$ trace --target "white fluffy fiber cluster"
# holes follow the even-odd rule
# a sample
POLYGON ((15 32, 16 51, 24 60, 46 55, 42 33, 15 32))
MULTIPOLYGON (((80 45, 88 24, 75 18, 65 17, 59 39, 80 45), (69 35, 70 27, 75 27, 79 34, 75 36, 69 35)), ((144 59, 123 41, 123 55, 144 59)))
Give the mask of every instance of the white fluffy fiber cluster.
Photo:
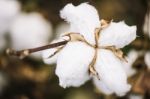
MULTIPOLYGON (((44 45, 48 43, 49 39, 51 36, 52 32, 52 28, 51 23, 44 19, 44 18, 40 13, 34 12, 29 13, 25 13, 21 11, 21 7, 20 3, 16 0, 0 0, 0 50, 4 48, 6 45, 6 41, 5 36, 7 32, 9 33, 11 40, 11 45, 13 49, 19 50, 23 49, 36 47, 44 45)), ((40 57, 40 53, 33 54, 34 58, 38 58, 40 57)))
MULTIPOLYGON (((127 83, 127 76, 123 68, 122 67, 123 64, 122 63, 111 51, 107 50, 99 50, 98 55, 97 61, 95 67, 100 76, 100 79, 107 88, 107 90, 110 92, 106 94, 114 93, 113 92, 121 96, 125 94, 128 90, 129 91, 131 86, 128 84, 127 83)), ((101 86, 101 83, 98 85, 101 86)), ((102 90, 101 87, 100 90, 102 90)), ((97 88, 99 88, 98 86, 97 88)))
MULTIPOLYGON (((22 49, 32 48, 41 46, 47 44, 50 37, 52 33, 52 28, 51 23, 44 19, 42 15, 41 14, 36 12, 28 13, 23 13, 23 12, 19 14, 14 21, 10 29, 10 31, 12 42, 12 47, 15 49, 21 50, 22 49)), ((39 53, 37 53, 32 55, 35 55, 33 56, 40 57, 39 53)))
POLYGON ((6 43, 5 38, 6 32, 8 32, 8 28, 9 28, 13 20, 19 12, 20 10, 20 4, 16 1, 18 0, 0 0, 0 50, 4 47, 6 43))
MULTIPOLYGON (((87 80, 92 79, 94 80, 94 84, 96 85, 98 89, 106 94, 110 94, 115 93, 120 96, 124 95, 129 91, 131 87, 127 82, 127 75, 124 69, 125 64, 116 57, 111 51, 104 49, 99 49, 98 51, 97 58, 95 66, 96 71, 99 73, 100 79, 100 80, 94 77, 89 75, 89 65, 93 58, 95 49, 89 46, 88 47, 85 43, 78 41, 74 41, 76 42, 69 42, 58 54, 57 52, 57 57, 53 56, 55 57, 55 62, 57 62, 56 73, 56 74, 59 78, 59 85, 65 88, 68 87, 73 86, 75 87, 80 86, 86 82, 87 80)), ((94 32, 95 28, 100 27, 100 20, 97 12, 95 8, 92 6, 86 3, 82 3, 81 5, 75 6, 71 4, 67 4, 61 11, 61 17, 67 21, 70 25, 70 32, 74 32, 82 34, 87 41, 91 44, 95 44, 94 37, 94 32)), ((127 26, 124 22, 120 22, 116 23, 115 22, 111 22, 109 26, 103 30, 101 32, 99 41, 99 45, 102 46, 107 46, 114 45, 118 48, 121 48, 127 45, 133 41, 136 37, 136 27, 134 26, 127 26)), ((50 59, 48 61, 48 56, 50 56, 56 49, 50 49, 48 50, 43 52, 44 60, 47 60, 46 64, 47 63, 51 64, 52 63, 50 59)))
POLYGON ((100 27, 99 17, 97 12, 95 8, 93 6, 89 5, 86 3, 82 3, 82 4, 76 7, 74 5, 70 4, 66 5, 63 9, 63 10, 60 11, 61 18, 65 19, 69 24, 70 22, 70 31, 73 32, 77 33, 81 33, 88 42, 92 44, 95 44, 94 34, 95 28, 100 27), (86 32, 86 36, 85 34, 86 32))
POLYGON ((118 48, 122 48, 132 42, 136 37, 135 30, 136 30, 136 26, 128 26, 123 22, 125 21, 120 21, 122 22, 114 23, 116 22, 111 22, 109 27, 108 25, 108 28, 102 30, 100 35, 101 35, 99 40, 99 44, 102 46, 111 46, 113 45, 117 47, 118 48))

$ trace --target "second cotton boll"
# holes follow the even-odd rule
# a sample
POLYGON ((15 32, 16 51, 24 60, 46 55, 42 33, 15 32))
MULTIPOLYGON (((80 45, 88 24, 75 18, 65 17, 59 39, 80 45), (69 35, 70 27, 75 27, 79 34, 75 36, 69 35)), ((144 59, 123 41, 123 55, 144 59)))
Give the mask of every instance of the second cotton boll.
MULTIPOLYGON (((46 21, 42 15, 38 13, 34 12, 35 13, 31 12, 33 13, 21 13, 14 21, 10 30, 12 43, 12 48, 16 49, 17 50, 25 49, 30 48, 38 47, 44 45, 48 43, 48 41, 52 34, 52 27, 50 22, 46 21)), ((40 53, 35 53, 34 55, 33 53, 34 58, 38 58, 40 57, 40 53)))
POLYGON ((2 50, 5 46, 6 48, 6 41, 5 36, 7 31, 8 33, 8 28, 9 28, 12 22, 16 16, 20 11, 20 6, 19 2, 18 2, 15 0, 0 0, 0 50, 2 50))

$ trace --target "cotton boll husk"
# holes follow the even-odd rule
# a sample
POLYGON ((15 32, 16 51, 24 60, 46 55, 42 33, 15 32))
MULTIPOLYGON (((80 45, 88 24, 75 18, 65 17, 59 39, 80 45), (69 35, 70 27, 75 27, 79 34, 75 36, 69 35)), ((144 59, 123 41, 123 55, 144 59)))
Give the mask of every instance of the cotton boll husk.
POLYGON ((134 40, 135 40, 136 36, 136 26, 129 26, 124 23, 124 21, 120 21, 122 22, 114 23, 116 22, 111 22, 108 27, 104 28, 100 33, 99 45, 104 46, 112 46, 112 45, 117 47, 118 48, 122 48, 130 43, 134 40))
MULTIPOLYGON (((14 21, 10 29, 11 38, 12 42, 12 48, 19 50, 24 49, 37 47, 42 46, 49 43, 48 42, 48 41, 52 34, 52 28, 51 23, 45 20, 43 16, 40 13, 34 12, 30 13, 22 13, 19 15, 18 16, 14 21)), ((38 58, 40 57, 40 53, 34 53, 36 54, 32 54, 32 55, 34 58, 38 58)))
POLYGON ((101 49, 98 51, 98 55, 97 60, 95 66, 95 68, 98 73, 100 77, 100 79, 107 87, 108 88, 113 91, 119 96, 123 96, 124 95, 129 91, 131 87, 127 82, 127 76, 122 66, 123 64, 121 62, 111 51, 103 49, 101 49))
POLYGON ((99 91, 105 94, 109 95, 113 93, 113 91, 108 88, 105 84, 105 83, 95 77, 94 78, 93 80, 94 84, 99 91))
POLYGON ((73 32, 79 33, 83 35, 88 42, 92 44, 95 44, 94 34, 95 28, 100 27, 100 23, 98 14, 96 9, 92 6, 87 3, 83 3, 77 6, 71 5, 73 4, 68 4, 62 9, 60 13, 61 17, 62 18, 66 20, 70 25, 70 31, 73 32))
POLYGON ((0 34, 2 34, 3 32, 3 34, 8 31, 8 29, 11 24, 11 23, 15 17, 20 11, 20 5, 18 1, 16 0, 0 0, 0 34))
POLYGON ((57 61, 56 74, 59 78, 59 85, 63 87, 64 88, 72 86, 74 87, 78 87, 85 83, 86 81, 90 79, 89 72, 89 64, 91 63, 92 59, 94 56, 94 49, 91 47, 82 42, 78 42, 80 41, 76 42, 69 42, 62 50, 59 54, 58 57, 57 61))
POLYGON ((129 62, 123 62, 124 65, 122 65, 124 69, 125 70, 128 77, 130 77, 136 73, 136 70, 132 68, 133 63, 135 62, 139 55, 139 53, 137 51, 133 50, 132 50, 128 53, 127 57, 127 61, 129 62))
POLYGON ((147 66, 150 71, 150 52, 147 52, 145 55, 144 59, 147 66))
MULTIPOLYGON (((42 55, 44 63, 48 64, 52 64, 56 63, 58 55, 61 50, 53 56, 51 58, 50 56, 54 54, 58 49, 59 48, 65 46, 63 45, 64 46, 60 46, 58 47, 52 48, 42 51, 42 55)), ((54 43, 60 42, 68 39, 67 37, 62 37, 58 39, 52 41, 51 44, 54 43)))
POLYGON ((58 24, 55 31, 56 35, 56 38, 58 38, 64 34, 65 33, 69 33, 70 31, 70 27, 68 23, 62 22, 58 24))

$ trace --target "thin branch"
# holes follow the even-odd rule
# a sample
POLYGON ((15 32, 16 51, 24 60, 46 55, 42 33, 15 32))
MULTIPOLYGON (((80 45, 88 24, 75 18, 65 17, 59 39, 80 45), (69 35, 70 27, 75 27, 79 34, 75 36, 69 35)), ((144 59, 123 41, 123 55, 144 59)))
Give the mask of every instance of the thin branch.
POLYGON ((17 56, 21 58, 21 59, 27 56, 32 53, 44 50, 51 48, 53 48, 64 45, 69 41, 64 40, 66 41, 63 41, 51 44, 39 47, 35 48, 28 49, 17 51, 11 49, 7 49, 6 52, 8 55, 17 56))

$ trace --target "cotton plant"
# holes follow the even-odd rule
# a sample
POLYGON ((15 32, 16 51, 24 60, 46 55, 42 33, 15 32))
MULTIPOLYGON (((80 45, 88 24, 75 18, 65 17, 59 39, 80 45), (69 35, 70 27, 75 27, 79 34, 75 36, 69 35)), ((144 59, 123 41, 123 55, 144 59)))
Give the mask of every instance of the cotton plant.
POLYGON ((6 40, 5 37, 7 31, 8 33, 8 30, 11 24, 14 19, 18 14, 20 11, 20 3, 16 0, 0 0, 0 50, 4 48, 6 44, 6 40))
MULTIPOLYGON (((52 26, 50 22, 49 22, 45 19, 44 18, 41 14, 37 12, 34 12, 28 13, 23 12, 19 14, 16 18, 12 24, 11 28, 10 26, 10 31, 12 46, 12 48, 19 50, 21 49, 25 49, 29 48, 36 47, 43 45, 43 44, 47 44, 49 40, 52 35, 52 26)), ((40 53, 36 53, 32 55, 33 58, 40 59, 41 55, 40 54, 42 53, 38 52, 40 53)))
MULTIPOLYGON (((126 25, 123 21, 119 22, 109 22, 99 18, 97 11, 95 8, 87 3, 83 3, 75 7, 73 4, 67 4, 60 12, 61 18, 68 22, 70 26, 69 32, 60 37, 60 41, 64 40, 69 41, 64 45, 43 51, 43 58, 46 63, 50 64, 55 62, 57 64, 55 72, 59 79, 59 85, 64 88, 71 87, 78 87, 84 84, 88 80, 92 79, 96 87, 102 92, 106 94, 110 94, 114 93, 118 95, 118 96, 122 96, 126 94, 130 90, 131 86, 127 81, 127 75, 123 67, 125 61, 127 61, 123 55, 123 53, 120 49, 132 42, 136 37, 136 26, 130 26, 126 25)), ((58 38, 55 42, 59 42, 58 38)))

